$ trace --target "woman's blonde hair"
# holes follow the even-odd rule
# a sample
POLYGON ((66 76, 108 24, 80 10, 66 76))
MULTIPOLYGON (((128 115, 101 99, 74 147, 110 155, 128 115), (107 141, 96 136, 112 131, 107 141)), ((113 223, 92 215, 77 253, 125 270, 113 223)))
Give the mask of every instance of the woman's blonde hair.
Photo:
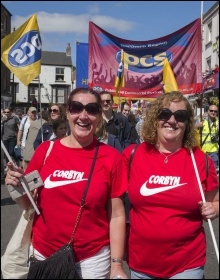
POLYGON ((142 135, 143 140, 151 144, 156 145, 157 141, 158 113, 164 108, 169 108, 171 102, 181 102, 181 101, 185 102, 187 111, 189 116, 188 120, 186 122, 186 127, 182 142, 182 146, 188 149, 192 149, 194 147, 199 145, 198 136, 195 126, 194 119, 194 113, 193 109, 187 99, 187 98, 177 91, 174 91, 169 93, 163 94, 149 104, 149 108, 146 113, 146 117, 143 124, 142 135))
POLYGON ((97 126, 95 133, 96 138, 99 139, 107 139, 108 135, 108 134, 105 128, 104 121, 103 117, 101 116, 100 120, 97 126))

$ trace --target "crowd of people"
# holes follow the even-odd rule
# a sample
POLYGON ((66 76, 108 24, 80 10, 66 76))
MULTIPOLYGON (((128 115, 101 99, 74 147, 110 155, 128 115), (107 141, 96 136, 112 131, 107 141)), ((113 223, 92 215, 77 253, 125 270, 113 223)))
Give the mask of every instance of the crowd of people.
MULTIPOLYGON (((42 141, 53 140, 57 138, 61 138, 68 135, 68 124, 65 110, 63 106, 59 104, 51 104, 47 110, 42 110, 39 114, 36 107, 31 107, 28 109, 26 114, 22 114, 22 110, 20 109, 16 110, 14 114, 11 108, 5 108, 2 112, 1 125, 2 139, 7 151, 12 159, 16 165, 21 166, 25 170, 29 162, 33 155, 35 149, 40 145, 42 141), (60 126, 64 132, 60 133, 60 126), (56 122, 59 120, 64 120, 62 121, 56 122)), ((8 162, 8 158, 5 156, 6 163, 8 162)), ((7 167, 6 165, 5 171, 7 171, 7 167)))
MULTIPOLYGON (((216 157, 214 149, 208 150, 204 148, 213 143, 214 128, 218 126, 218 109, 213 105, 209 106, 208 115, 209 119, 197 124, 195 122, 193 109, 187 99, 179 92, 172 92, 162 95, 150 103, 138 116, 127 102, 121 104, 119 113, 113 110, 113 95, 105 90, 99 93, 89 88, 77 88, 70 93, 65 112, 57 104, 50 107, 47 116, 41 116, 42 121, 33 120, 30 126, 24 150, 25 151, 32 130, 32 146, 25 170, 18 166, 14 171, 11 161, 7 163, 8 170, 5 180, 6 184, 16 187, 20 185, 20 178, 34 170, 38 170, 45 185, 37 189, 36 201, 42 215, 34 217, 30 252, 34 252, 36 258, 43 261, 69 241, 94 158, 95 163, 87 194, 83 212, 73 242, 78 274, 84 279, 107 279, 119 276, 123 279, 128 278, 123 269, 123 260, 127 261, 131 274, 131 279, 153 279, 157 278, 176 279, 203 279, 206 260, 206 245, 203 221, 212 220, 219 216, 219 207, 218 178, 216 170, 216 157), (130 200, 129 225, 126 233, 126 220, 124 202, 126 192, 130 200), (45 158, 51 139, 54 143, 49 155, 45 158), (198 138, 198 130, 202 129, 203 146, 198 138), (205 202, 200 191, 199 182, 202 186, 205 202), (198 183, 197 172, 200 178, 198 183)), ((25 194, 16 200, 22 209, 27 209, 32 205, 25 194)), ((20 131, 19 121, 12 124, 20 131)), ((31 109, 29 118, 35 113, 31 109)))

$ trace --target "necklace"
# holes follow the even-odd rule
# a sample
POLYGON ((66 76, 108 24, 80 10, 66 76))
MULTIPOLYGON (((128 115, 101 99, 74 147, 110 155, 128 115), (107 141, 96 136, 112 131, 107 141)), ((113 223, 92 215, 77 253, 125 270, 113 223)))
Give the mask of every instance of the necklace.
POLYGON ((159 150, 160 154, 162 154, 165 158, 164 159, 164 163, 167 164, 168 162, 168 157, 172 156, 174 154, 182 148, 179 148, 179 149, 172 153, 168 155, 166 155, 160 151, 159 150))

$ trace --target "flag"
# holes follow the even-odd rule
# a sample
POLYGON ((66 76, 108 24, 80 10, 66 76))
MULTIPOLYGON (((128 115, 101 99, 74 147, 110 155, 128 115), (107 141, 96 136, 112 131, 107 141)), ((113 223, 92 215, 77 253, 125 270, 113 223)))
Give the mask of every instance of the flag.
POLYGON ((164 61, 163 76, 163 85, 164 93, 167 93, 173 91, 178 91, 178 87, 172 70, 168 60, 166 57, 164 61))
POLYGON ((12 33, 4 37, 1 41, 1 60, 18 79, 26 86, 41 73, 41 39, 38 26, 36 14, 34 14, 22 25, 18 29, 12 33))
POLYGON ((117 96, 118 96, 118 92, 121 87, 124 87, 124 52, 125 51, 121 50, 121 60, 119 64, 117 73, 115 81, 116 95, 117 96))

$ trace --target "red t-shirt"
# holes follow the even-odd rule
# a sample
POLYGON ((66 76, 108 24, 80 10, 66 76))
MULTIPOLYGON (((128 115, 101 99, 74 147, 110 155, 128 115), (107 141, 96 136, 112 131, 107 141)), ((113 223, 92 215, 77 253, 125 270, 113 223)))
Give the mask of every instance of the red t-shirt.
MULTIPOLYGON (((168 157, 168 163, 164 162, 165 157, 156 150, 153 146, 143 142, 137 149, 131 165, 130 178, 130 182, 128 186, 128 192, 132 207, 130 214, 130 230, 128 244, 128 265, 133 270, 161 278, 168 278, 187 269, 198 267, 204 265, 206 260, 206 243, 202 217, 199 209, 198 202, 202 200, 193 165, 190 153, 187 149, 182 148, 172 155, 168 157)), ((211 158, 209 158, 209 174, 206 180, 205 156, 201 149, 195 148, 194 155, 203 189, 206 191, 211 191, 219 187, 215 169, 211 158)), ((128 160, 133 147, 128 147, 123 152, 124 164, 128 166, 128 160)))
MULTIPOLYGON (((73 148, 67 147, 61 144, 60 139, 55 141, 52 149, 43 166, 43 164, 46 153, 49 146, 49 141, 42 143, 36 150, 26 170, 26 174, 36 169, 39 171, 45 186, 38 189, 38 205, 41 215, 35 215, 35 219, 33 225, 33 243, 36 250, 46 257, 48 257, 65 244, 70 241, 80 204, 88 178, 97 141, 95 138, 92 144, 84 148, 73 148)), ((126 191, 126 175, 125 170, 122 170, 122 155, 115 149, 100 142, 99 149, 94 169, 89 187, 83 212, 73 241, 77 261, 90 257, 97 253, 104 246, 109 245, 109 222, 107 212, 107 200, 119 197, 126 191)))

